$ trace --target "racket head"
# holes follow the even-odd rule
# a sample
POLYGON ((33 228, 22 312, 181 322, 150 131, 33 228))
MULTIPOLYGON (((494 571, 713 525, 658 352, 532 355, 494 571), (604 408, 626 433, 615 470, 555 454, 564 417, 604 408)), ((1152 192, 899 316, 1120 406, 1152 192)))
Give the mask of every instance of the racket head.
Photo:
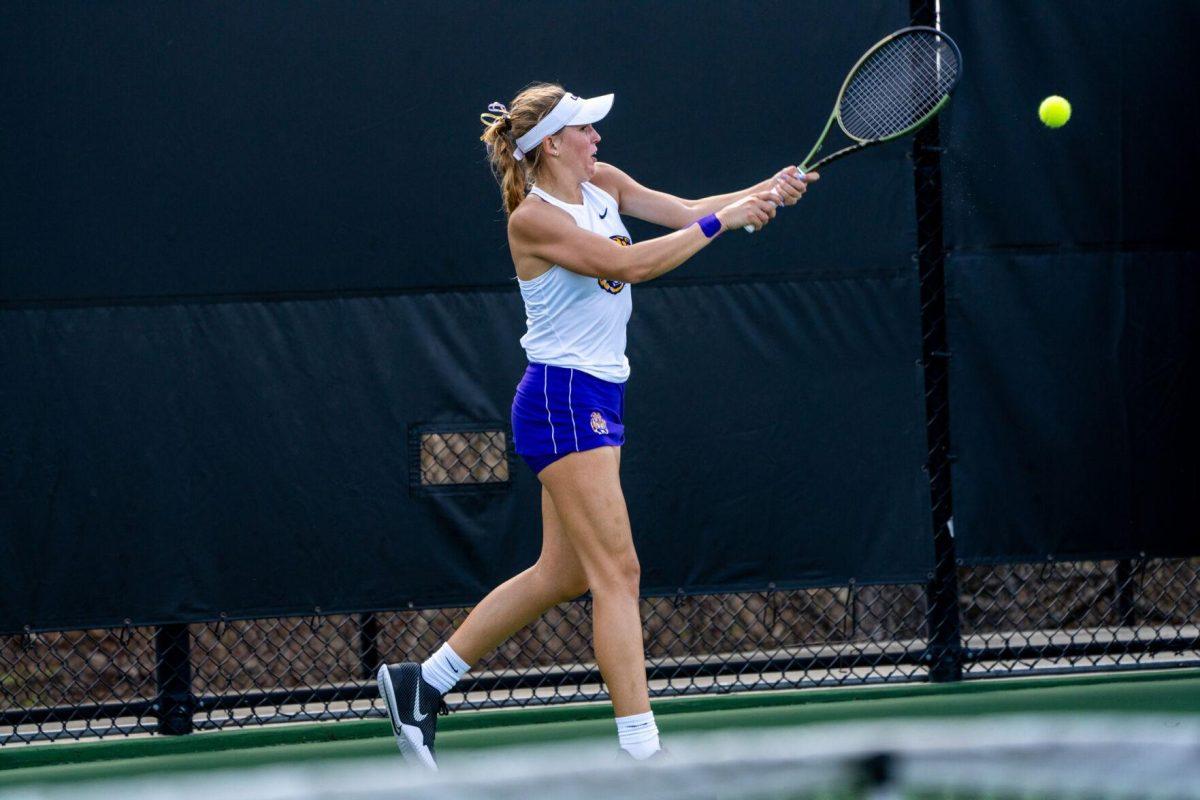
POLYGON ((871 47, 850 70, 839 93, 835 114, 839 126, 848 137, 862 144, 887 141, 905 136, 919 129, 935 116, 947 102, 962 74, 962 59, 957 44, 942 31, 932 27, 914 26, 896 31, 871 47))

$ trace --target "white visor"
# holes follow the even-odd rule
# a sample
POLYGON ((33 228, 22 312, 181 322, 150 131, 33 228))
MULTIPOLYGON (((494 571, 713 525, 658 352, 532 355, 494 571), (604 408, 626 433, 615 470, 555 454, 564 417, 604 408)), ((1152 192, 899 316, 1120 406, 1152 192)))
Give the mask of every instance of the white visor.
POLYGON ((613 93, 586 99, 567 93, 552 110, 529 131, 516 140, 516 149, 514 154, 517 160, 521 160, 530 152, 538 146, 545 137, 552 135, 569 125, 584 125, 597 122, 604 118, 611 108, 614 98, 613 93))

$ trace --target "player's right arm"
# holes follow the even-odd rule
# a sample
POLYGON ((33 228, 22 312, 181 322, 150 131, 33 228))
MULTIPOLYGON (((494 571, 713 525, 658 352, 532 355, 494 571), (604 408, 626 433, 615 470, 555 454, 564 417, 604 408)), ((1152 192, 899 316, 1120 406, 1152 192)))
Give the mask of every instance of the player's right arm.
MULTIPOLYGON (((508 225, 509 240, 514 262, 531 259, 549 264, 557 264, 573 272, 591 277, 610 279, 633 284, 651 280, 673 270, 713 240, 706 237, 697 225, 629 246, 623 246, 603 236, 580 228, 564 212, 545 203, 526 202, 512 212, 508 225)), ((760 192, 733 203, 716 213, 723 231, 749 225, 761 228, 776 214, 771 192, 760 192)))

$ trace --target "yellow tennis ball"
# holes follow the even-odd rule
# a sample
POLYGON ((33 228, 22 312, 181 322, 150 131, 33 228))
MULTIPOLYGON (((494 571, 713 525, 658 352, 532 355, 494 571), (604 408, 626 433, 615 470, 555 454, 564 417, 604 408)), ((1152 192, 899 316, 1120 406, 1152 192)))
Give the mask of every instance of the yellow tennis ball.
POLYGON ((1071 107, 1069 102, 1061 96, 1053 95, 1044 99, 1041 103, 1038 111, 1039 117, 1044 124, 1051 128, 1059 128, 1066 124, 1071 114, 1071 107))

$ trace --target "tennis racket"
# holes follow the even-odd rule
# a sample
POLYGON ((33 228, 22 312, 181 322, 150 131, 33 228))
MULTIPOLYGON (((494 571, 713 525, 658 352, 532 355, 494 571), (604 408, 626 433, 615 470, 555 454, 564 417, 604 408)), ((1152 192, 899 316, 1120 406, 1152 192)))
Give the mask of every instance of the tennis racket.
MULTIPOLYGON (((829 119, 815 144, 799 166, 801 176, 867 147, 907 136, 923 127, 945 107, 961 75, 962 63, 959 48, 951 38, 935 28, 916 26, 896 31, 872 46, 855 64, 844 81, 829 119), (835 122, 853 143, 814 162, 835 122)), ((751 224, 743 228, 750 233, 756 230, 751 224)))

